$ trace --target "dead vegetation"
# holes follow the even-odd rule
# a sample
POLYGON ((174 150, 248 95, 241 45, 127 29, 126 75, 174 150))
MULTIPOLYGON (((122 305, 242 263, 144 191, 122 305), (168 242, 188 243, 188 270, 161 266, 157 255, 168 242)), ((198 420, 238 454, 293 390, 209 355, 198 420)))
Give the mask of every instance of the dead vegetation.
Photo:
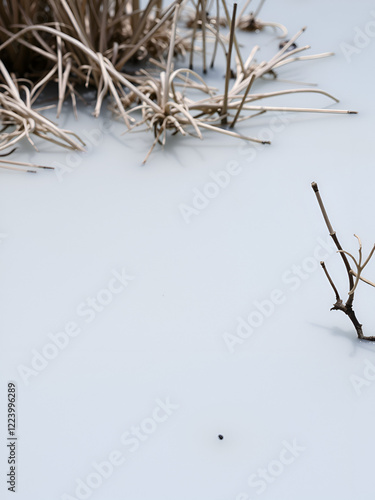
MULTIPOLYGON (((142 126, 153 133, 154 138, 145 160, 157 144, 165 145, 169 133, 194 136, 202 140, 204 129, 250 141, 265 142, 234 130, 236 124, 271 111, 294 112, 347 113, 352 112, 333 108, 287 107, 268 105, 268 98, 296 93, 320 93, 336 103, 336 98, 321 89, 301 88, 268 92, 253 92, 254 83, 268 76, 277 79, 276 69, 303 60, 325 57, 332 54, 301 55, 309 46, 296 47, 296 40, 305 32, 304 28, 279 47, 271 60, 258 62, 255 58, 259 49, 256 43, 256 35, 249 35, 254 42, 249 54, 245 54, 237 39, 236 28, 255 31, 268 27, 274 28, 282 38, 287 34, 286 28, 279 23, 259 21, 258 16, 265 0, 260 1, 252 14, 244 15, 251 1, 247 1, 236 21, 236 4, 230 14, 225 0, 175 0, 164 7, 161 0, 149 0, 143 7, 138 0, 61 0, 25 1, 4 0, 0 5, 0 116, 3 127, 0 138, 0 149, 8 156, 20 140, 26 139, 36 148, 35 137, 49 141, 65 148, 80 150, 84 145, 74 133, 62 129, 42 115, 44 109, 39 102, 42 93, 47 86, 54 84, 57 89, 55 105, 57 119, 67 98, 77 115, 77 99, 84 99, 86 89, 94 89, 97 95, 93 115, 99 117, 106 98, 110 97, 110 106, 116 116, 122 120, 129 132, 142 126), (203 74, 214 65, 218 49, 223 51, 227 61, 224 92, 220 93, 209 87, 199 73, 193 71, 194 59, 199 59, 203 74), (174 67, 178 57, 188 59, 190 67, 174 67), (267 99, 267 105, 260 104, 263 99, 267 99)), ((17 168, 14 161, 0 160, 0 167, 17 168)), ((37 165, 19 164, 19 168, 36 171, 37 165)))
POLYGON ((375 244, 372 248, 367 258, 363 261, 362 250, 362 244, 360 239, 355 233, 354 235, 358 242, 359 247, 358 252, 358 259, 348 252, 343 249, 336 234, 332 226, 320 195, 317 183, 313 181, 312 188, 315 193, 322 214, 330 235, 332 238, 344 264, 346 273, 348 277, 349 287, 347 300, 343 301, 328 271, 324 262, 320 263, 327 278, 335 294, 335 302, 331 310, 338 310, 344 312, 350 319, 356 331, 358 338, 362 340, 375 341, 375 336, 365 336, 363 333, 362 325, 357 318, 353 307, 355 292, 360 281, 361 281, 375 288, 375 284, 362 276, 362 272, 369 262, 375 251, 375 244), (348 257, 350 258, 354 265, 355 269, 352 269, 348 257))

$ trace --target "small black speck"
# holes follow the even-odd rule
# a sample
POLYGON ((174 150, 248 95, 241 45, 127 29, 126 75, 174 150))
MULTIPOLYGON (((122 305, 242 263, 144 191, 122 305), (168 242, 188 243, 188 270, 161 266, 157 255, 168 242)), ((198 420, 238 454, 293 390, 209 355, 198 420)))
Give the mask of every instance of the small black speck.
POLYGON ((219 440, 223 440, 224 438, 224 436, 220 434, 218 436, 219 440))

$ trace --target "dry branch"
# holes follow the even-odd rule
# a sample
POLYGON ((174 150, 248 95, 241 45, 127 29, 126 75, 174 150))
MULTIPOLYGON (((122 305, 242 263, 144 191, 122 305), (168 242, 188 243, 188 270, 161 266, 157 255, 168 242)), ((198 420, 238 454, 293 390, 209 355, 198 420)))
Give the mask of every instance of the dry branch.
POLYGON ((357 235, 353 235, 357 238, 359 245, 359 256, 358 260, 351 254, 343 249, 333 228, 320 195, 317 183, 313 182, 311 185, 316 197, 326 225, 338 251, 342 258, 349 281, 349 286, 348 297, 345 303, 342 299, 326 267, 324 261, 320 263, 327 278, 335 294, 336 301, 330 310, 339 310, 345 313, 351 321, 355 329, 359 339, 364 340, 375 341, 375 336, 364 336, 363 332, 362 325, 358 320, 354 311, 353 306, 355 291, 360 280, 375 287, 375 284, 362 277, 361 274, 371 258, 375 250, 375 244, 364 263, 362 265, 362 244, 360 239, 357 235), (347 255, 352 259, 356 267, 356 272, 352 270, 347 255))

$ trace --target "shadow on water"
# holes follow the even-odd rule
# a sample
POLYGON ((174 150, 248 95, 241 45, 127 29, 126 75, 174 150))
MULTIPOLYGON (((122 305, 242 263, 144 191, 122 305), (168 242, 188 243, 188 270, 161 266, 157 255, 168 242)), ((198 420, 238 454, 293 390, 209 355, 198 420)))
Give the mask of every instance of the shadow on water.
POLYGON ((372 352, 375 356, 375 342, 371 341, 363 340, 358 339, 354 330, 350 329, 346 330, 336 327, 327 328, 326 326, 316 323, 310 322, 311 325, 326 331, 335 337, 343 339, 351 345, 351 349, 350 356, 354 356, 360 351, 364 351, 372 352))

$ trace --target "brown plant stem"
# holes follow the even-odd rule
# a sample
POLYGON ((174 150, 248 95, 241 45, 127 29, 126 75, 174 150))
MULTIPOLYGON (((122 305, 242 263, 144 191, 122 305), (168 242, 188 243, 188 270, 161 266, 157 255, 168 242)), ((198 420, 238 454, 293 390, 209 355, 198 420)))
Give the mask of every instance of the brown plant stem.
MULTIPOLYGON (((234 22, 233 40, 235 48, 239 63, 241 67, 241 71, 244 72, 244 65, 243 63, 241 54, 235 33, 236 23, 234 22)), ((231 26, 233 22, 233 13, 232 16, 232 20, 230 17, 228 9, 226 4, 226 0, 222 0, 222 2, 224 9, 228 25, 231 26)), ((235 4, 236 6, 236 10, 237 8, 237 4, 235 4)), ((234 5, 233 8, 234 10, 234 5)))
MULTIPOLYGON (((336 301, 331 309, 332 310, 339 310, 345 313, 351 321, 356 331, 358 338, 362 340, 375 341, 375 336, 364 336, 363 332, 362 325, 357 318, 353 307, 354 295, 354 291, 348 295, 346 303, 343 302, 335 285, 323 261, 319 262, 335 294, 336 301)), ((346 255, 342 249, 341 245, 333 228, 320 195, 317 183, 313 182, 311 185, 316 197, 324 219, 328 229, 329 233, 333 240, 343 260, 349 279, 349 289, 353 290, 354 286, 353 273, 346 255)))
POLYGON ((202 41, 203 61, 203 73, 206 74, 207 72, 206 51, 206 28, 207 18, 206 14, 207 4, 206 0, 201 0, 202 16, 202 41))
MULTIPOLYGON (((316 182, 314 182, 311 184, 313 191, 314 191, 320 208, 324 219, 328 229, 329 233, 333 240, 342 258, 348 275, 349 283, 349 289, 351 290, 354 285, 354 281, 353 276, 351 272, 351 267, 347 258, 344 252, 342 252, 342 248, 335 231, 334 231, 325 208, 319 192, 318 186, 316 182)), ((353 294, 348 299, 347 304, 351 306, 353 302, 353 294)))
POLYGON ((230 126, 232 128, 234 127, 236 122, 239 117, 244 104, 246 100, 248 94, 255 79, 255 74, 253 73, 250 78, 249 81, 249 83, 244 94, 240 105, 237 110, 237 112, 230 126))
POLYGON ((221 121, 222 125, 227 124, 227 115, 228 97, 229 85, 231 69, 231 57, 234 38, 237 3, 234 3, 233 8, 232 19, 231 24, 229 44, 227 56, 227 62, 225 84, 225 88, 224 92, 222 112, 221 113, 223 117, 221 121))
POLYGON ((213 53, 211 62, 210 67, 213 68, 214 66, 215 59, 216 57, 217 49, 219 42, 220 17, 219 0, 216 0, 216 12, 215 41, 213 53))
POLYGON ((336 298, 336 303, 341 302, 342 302, 339 293, 330 276, 324 262, 322 261, 321 260, 320 264, 324 271, 326 276, 334 291, 336 298))

